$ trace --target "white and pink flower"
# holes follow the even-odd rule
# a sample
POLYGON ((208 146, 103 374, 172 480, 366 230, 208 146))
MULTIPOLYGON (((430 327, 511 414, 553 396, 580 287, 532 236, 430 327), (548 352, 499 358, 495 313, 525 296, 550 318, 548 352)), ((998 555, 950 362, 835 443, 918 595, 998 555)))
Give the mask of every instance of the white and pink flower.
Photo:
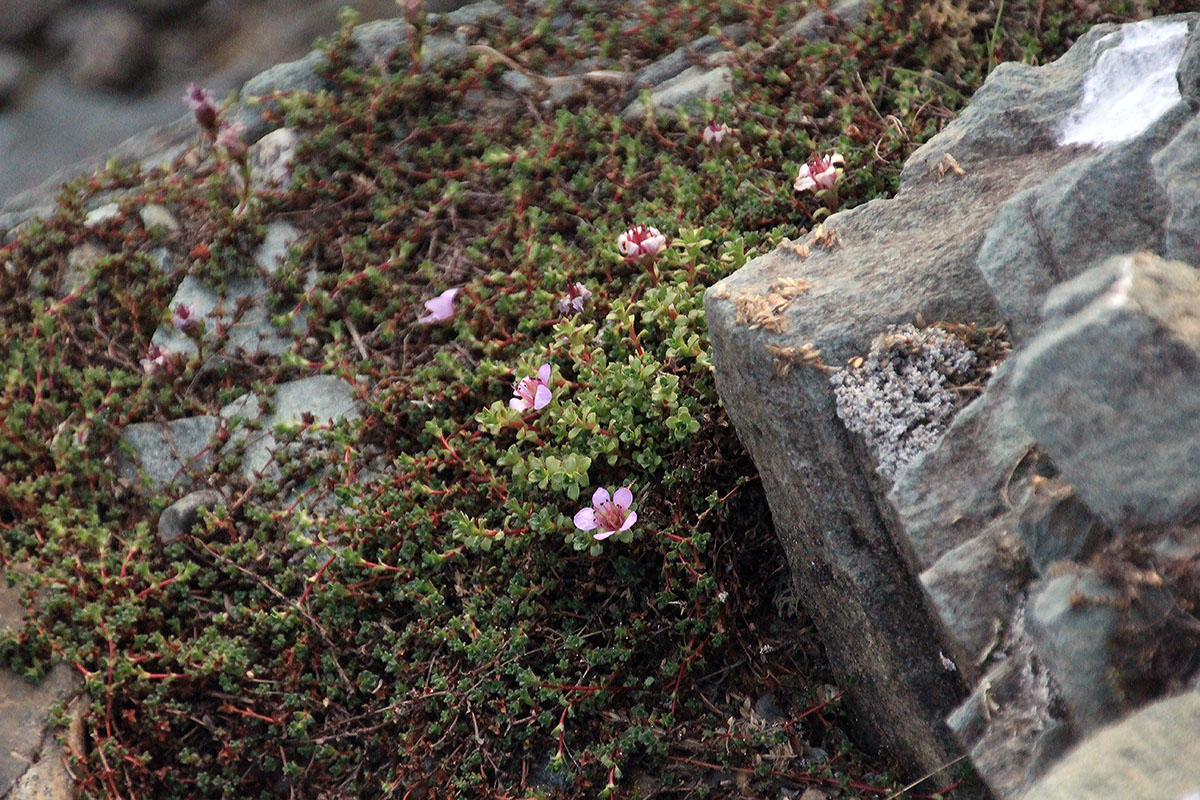
POLYGON ((703 129, 702 136, 703 141, 706 145, 715 146, 721 145, 727 137, 732 136, 732 131, 724 122, 716 121, 712 121, 703 129))
POLYGON ((452 320, 455 314, 454 299, 460 290, 456 288, 451 288, 432 299, 425 301, 424 306, 430 313, 417 319, 418 324, 426 325, 444 322, 452 320))
POLYGON ((190 334, 198 330, 202 323, 202 321, 189 306, 179 302, 175 308, 172 315, 172 324, 174 328, 185 334, 190 334))
POLYGON ((514 396, 510 401, 510 407, 518 411, 525 411, 530 409, 539 410, 549 404, 552 399, 552 393, 549 387, 551 368, 549 364, 544 364, 539 369, 536 376, 523 377, 514 384, 514 396))
POLYGON ((801 167, 794 185, 794 191, 819 191, 834 188, 841 177, 845 163, 843 157, 837 153, 833 153, 827 158, 816 154, 811 161, 801 167))
POLYGON ((577 512, 574 517, 576 527, 585 531, 595 531, 592 536, 597 540, 603 540, 619 532, 628 530, 637 522, 637 513, 629 508, 633 500, 632 491, 626 487, 621 487, 611 496, 605 488, 596 489, 592 497, 592 507, 584 508, 577 512))
POLYGON ((247 130, 245 125, 239 121, 231 124, 221 123, 216 141, 217 145, 223 148, 234 160, 240 160, 245 157, 248 152, 248 147, 245 141, 245 137, 247 130))
POLYGON ((617 245, 622 255, 631 260, 652 257, 665 248, 667 244, 667 238, 652 226, 636 225, 619 235, 617 245))
POLYGON ((157 346, 152 344, 148 349, 146 357, 140 359, 140 364, 143 370, 146 375, 153 375, 170 370, 173 364, 174 356, 170 351, 164 350, 157 346))
POLYGON ((586 301, 592 296, 592 293, 583 283, 575 282, 568 290, 566 295, 558 300, 558 308, 560 313, 567 314, 571 313, 577 314, 582 312, 586 301))
POLYGON ((193 83, 187 87, 187 92, 182 99, 194 115, 198 125, 211 135, 215 133, 219 112, 215 104, 214 93, 193 83))

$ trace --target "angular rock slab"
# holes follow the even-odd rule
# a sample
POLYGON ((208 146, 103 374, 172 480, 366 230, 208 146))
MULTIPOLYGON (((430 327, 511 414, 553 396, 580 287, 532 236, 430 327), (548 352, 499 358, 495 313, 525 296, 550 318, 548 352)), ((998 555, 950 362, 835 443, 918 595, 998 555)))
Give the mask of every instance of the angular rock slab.
POLYGON ((1200 511, 1200 368, 1200 273, 1190 266, 1144 253, 1114 258, 1056 289, 1047 300, 1044 329, 1018 357, 1014 370, 1014 391, 1027 427, 1091 510, 1118 533, 1135 527, 1180 522, 1200 511))
POLYGON ((1086 733, 1116 719, 1119 712, 1119 700, 1109 679, 1109 673, 1115 649, 1114 638, 1118 622, 1118 595, 1093 570, 1083 568, 1072 574, 1064 574, 1040 582, 1031 591, 1027 615, 1027 627, 1039 657, 1055 680, 1058 696, 1067 707, 1076 731, 1086 733))
POLYGON ((273 410, 267 413, 261 412, 259 398, 252 393, 240 397, 221 410, 222 420, 230 421, 238 418, 254 422, 256 430, 241 429, 231 436, 227 446, 244 443, 246 448, 241 472, 249 481, 264 476, 274 476, 276 468, 272 463, 272 456, 281 447, 275 433, 276 426, 300 424, 305 414, 315 417, 315 424, 322 425, 344 419, 357 419, 360 414, 353 386, 336 376, 322 375, 277 385, 273 401, 273 410))
POLYGON ((916 317, 990 323, 1000 318, 988 287, 974 266, 978 248, 998 206, 1037 173, 1058 169, 1077 155, 1060 149, 1035 156, 979 162, 963 176, 928 172, 891 200, 880 200, 831 216, 824 225, 841 243, 810 241, 807 259, 786 246, 756 260, 708 290, 705 302, 720 395, 761 474, 776 525, 806 607, 827 646, 834 670, 855 680, 849 696, 864 735, 916 770, 936 770, 959 754, 942 721, 968 692, 960 673, 946 669, 938 655, 953 648, 917 580, 914 559, 865 449, 847 433, 836 414, 832 387, 825 372, 799 365, 780 377, 774 355, 765 348, 800 348, 810 343, 820 350, 826 364, 837 365, 868 350, 871 340, 888 327, 916 317), (789 302, 772 327, 751 329, 747 312, 790 280, 806 280, 812 287, 789 302))
MULTIPOLYGON (((275 327, 271 321, 273 314, 266 304, 268 288, 262 277, 239 278, 229 281, 228 291, 224 295, 194 276, 185 276, 170 304, 172 310, 179 304, 187 306, 204 324, 204 340, 217 343, 218 329, 224 329, 227 338, 221 343, 227 351, 241 351, 250 355, 280 355, 290 347, 294 335, 305 329, 305 314, 301 311, 293 320, 290 334, 275 327), (239 316, 235 314, 241 303, 249 303, 249 308, 239 316)), ((265 240, 254 255, 255 266, 265 276, 273 275, 283 264, 289 248, 301 233, 287 222, 274 222, 268 226, 265 240)), ((174 353, 191 354, 197 352, 197 345, 190 337, 167 324, 155 331, 152 342, 164 350, 174 353)))
MULTIPOLYGON (((1166 257, 1200 266, 1200 118, 1194 117, 1185 125, 1168 145, 1157 152, 1151 159, 1156 182, 1163 192, 1167 208, 1161 252, 1166 257)), ((1200 45, 1197 49, 1198 70, 1200 68, 1200 45)))
POLYGON ((1152 177, 1152 156, 1169 143, 1194 112, 1182 101, 1140 135, 1082 158, 1009 200, 997 216, 980 251, 978 264, 1000 305, 1014 341, 1023 341, 1031 335, 1040 320, 1040 309, 1050 290, 1106 257, 1142 249, 1157 249, 1163 237, 1163 221, 1169 210, 1168 197, 1152 177))
MULTIPOLYGON (((1079 113, 1085 95, 1088 76, 1109 51, 1119 49, 1133 26, 1102 24, 1093 27, 1060 58, 1049 64, 1037 67, 1015 62, 1002 63, 992 71, 967 108, 937 136, 918 149, 906 163, 902 175, 902 187, 933 169, 949 152, 966 168, 977 159, 1042 152, 1060 147, 1065 123, 1079 113)), ((1180 22, 1194 27, 1197 14, 1181 14, 1140 23, 1144 26, 1174 25, 1180 22)))
MULTIPOLYGON (((0 797, 10 796, 10 792, 20 792, 22 784, 42 783, 53 784, 56 775, 51 764, 29 777, 35 762, 41 754, 43 760, 57 761, 52 733, 44 733, 51 709, 55 704, 68 700, 81 690, 80 678, 70 666, 60 663, 38 684, 32 684, 7 669, 0 669, 0 780, 0 797)), ((19 601, 20 589, 10 586, 0 577, 0 627, 9 628, 19 624, 24 614, 19 601)))
POLYGON ((1011 508, 1015 471, 1036 444, 1020 417, 1011 395, 1011 362, 1000 366, 980 397, 959 412, 938 444, 914 460, 898 477, 889 495, 902 523, 905 537, 921 570, 928 569, 950 551, 974 539, 986 527, 1011 508))
POLYGON ((1126 798, 1140 800, 1187 800, 1200 795, 1200 726, 1200 693, 1192 692, 1160 701, 1093 735, 1056 765, 1024 796, 1024 800, 1113 800, 1126 798))
POLYGON ((139 423, 128 426, 121 434, 122 446, 117 453, 117 472, 120 477, 135 483, 140 482, 155 492, 176 484, 190 485, 196 473, 206 471, 213 461, 212 443, 219 426, 217 417, 198 416, 161 423, 155 422, 139 423))

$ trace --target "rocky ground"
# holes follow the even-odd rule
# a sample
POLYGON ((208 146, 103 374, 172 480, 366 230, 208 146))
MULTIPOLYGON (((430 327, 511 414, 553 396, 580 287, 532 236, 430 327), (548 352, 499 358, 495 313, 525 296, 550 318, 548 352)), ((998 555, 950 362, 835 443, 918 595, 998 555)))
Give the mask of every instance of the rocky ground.
POLYGON ((54 173, 115 146, 123 139, 178 117, 185 86, 199 81, 223 96, 269 66, 300 57, 310 49, 315 38, 336 29, 339 8, 354 7, 366 21, 396 14, 393 0, 219 0, 96 2, 85 0, 3 0, 0 9, 0 143, 0 197, 7 198, 46 180, 54 173))
MULTIPOLYGON (((0 399, 0 554, 9 586, 0 597, 0 698, 13 725, 0 732, 0 797, 88 796, 969 798, 1016 795, 1050 768, 1042 797, 1132 797, 1113 782, 1138 772, 1139 796, 1176 800, 1192 778, 1168 760, 1089 772, 1087 752, 1132 753, 1117 734, 1053 765, 1070 743, 1184 684, 1194 665, 1152 637, 1120 651, 1143 587, 1172 614, 1166 634, 1185 632, 1193 600, 1186 519, 1196 494, 1184 481, 1165 516, 1144 513, 1162 469, 1111 482, 1113 455, 1166 434, 1153 413, 1098 450, 1063 431, 1038 387, 1092 386, 1114 406, 1170 396, 1186 413, 1193 383, 1167 371, 1158 390, 1125 390, 1094 361, 1064 357, 1085 337, 1130 332, 1104 349, 1112 358, 1189 334, 1190 267, 1145 254, 1089 269, 1094 258, 1141 247, 1177 254, 1192 235, 1186 163, 1195 98, 1188 82, 1193 16, 1127 34, 1124 4, 941 2, 877 9, 857 0, 810 7, 692 1, 669 7, 613 3, 477 5, 344 28, 325 49, 251 78, 235 103, 196 94, 193 114, 130 142, 106 171, 11 202, 0 219, 0 336, 6 343, 0 399), (1106 149, 1057 139, 1063 123, 1112 132, 1076 108, 1093 70, 1140 43, 1164 58, 1134 59, 1170 75, 1166 105, 1106 149), (1130 191, 1157 210, 1119 228, 1105 222, 1130 191), (1104 181, 1116 193, 1062 191, 1104 181), (1050 333, 1034 333, 1043 299, 1050 333)), ((1125 738, 1188 720, 1192 706, 1171 700, 1130 719, 1125 738)), ((1100 412, 1080 398, 1082 424, 1100 412)))

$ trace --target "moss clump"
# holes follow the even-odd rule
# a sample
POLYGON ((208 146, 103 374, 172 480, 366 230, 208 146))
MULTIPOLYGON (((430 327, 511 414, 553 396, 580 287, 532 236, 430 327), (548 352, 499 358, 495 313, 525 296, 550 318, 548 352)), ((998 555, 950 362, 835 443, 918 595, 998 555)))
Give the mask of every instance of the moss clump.
MULTIPOLYGON (((787 236, 798 237, 817 209, 790 191, 797 169, 816 150, 846 157, 843 207, 890 193, 906 156, 947 121, 980 81, 990 56, 1050 59, 1093 21, 1130 18, 1126 3, 1098 3, 1087 17, 1065 2, 1007 3, 999 26, 988 2, 925 24, 913 8, 877 9, 868 24, 822 44, 749 45, 734 56, 735 93, 694 120, 621 121, 619 91, 598 90, 575 105, 548 112, 496 93, 504 68, 479 60, 460 70, 415 70, 403 47, 389 63, 355 69, 346 30, 328 46, 330 91, 286 96, 269 115, 302 132, 305 143, 290 187, 243 200, 231 168, 201 149, 162 172, 111 171, 65 186, 57 210, 0 248, 0 336, 5 342, 0 397, 0 559, 31 590, 28 622, 0 642, 4 661, 36 678, 58 659, 85 675, 90 748, 75 766, 84 796, 249 797, 634 796, 768 794, 811 784, 886 797, 896 775, 853 752, 840 731, 816 645, 806 627, 775 604, 788 593, 785 568, 754 473, 716 402, 701 304, 703 288, 787 236), (214 411, 241 393, 316 372, 365 378, 364 419, 326 434, 320 450, 338 469, 323 473, 294 448, 284 477, 334 501, 322 513, 294 511, 274 484, 241 485, 236 501, 193 538, 162 548, 151 530, 168 497, 144 499, 115 479, 111 460, 123 426, 214 411), (309 322, 292 353, 203 369, 201 358, 151 377, 139 365, 184 271, 218 282, 241 275, 270 220, 285 215, 308 232, 271 285, 280 308, 305 307, 309 322), (632 486, 640 519, 629 535, 598 543, 570 522, 594 486, 632 486), (620 259, 617 234, 636 222, 657 227, 675 243, 651 264, 620 259), (509 409, 511 382, 550 363, 555 401, 535 413, 509 409), (63 285, 71 250, 88 241, 112 254, 91 264, 79 293, 63 285), (458 286, 456 317, 444 326, 416 326, 425 300, 458 286), (145 231, 135 211, 149 201, 170 207, 181 232, 145 231), (707 115, 738 129, 730 147, 718 153, 701 142, 707 115), (81 224, 85 210, 117 195, 122 213, 93 229, 81 224), (593 293, 580 313, 563 316, 557 301, 577 282, 593 293), (158 247, 176 253, 170 270, 155 267, 158 247), (783 706, 778 717, 760 699, 769 689, 783 706)), ((768 33, 798 14, 772 4, 691 0, 678 4, 552 3, 530 18, 484 26, 491 45, 536 71, 559 75, 580 64, 637 67, 728 21, 768 33), (578 21, 563 32, 552 23, 561 10, 578 21)))

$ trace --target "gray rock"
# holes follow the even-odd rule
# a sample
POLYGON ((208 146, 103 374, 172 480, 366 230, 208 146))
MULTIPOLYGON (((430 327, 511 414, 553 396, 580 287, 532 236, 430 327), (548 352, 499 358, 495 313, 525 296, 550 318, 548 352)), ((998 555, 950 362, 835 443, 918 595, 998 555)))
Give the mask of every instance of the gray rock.
MULTIPOLYGON (((459 4, 458 8, 452 9, 443 17, 443 21, 452 28, 463 26, 473 26, 488 22, 501 21, 512 16, 510 12, 502 6, 492 0, 482 0, 482 2, 467 4, 459 4)), ((428 4, 427 5, 428 10, 433 11, 428 4)))
POLYGON ((177 233, 180 229, 180 224, 169 210, 160 204, 151 203, 142 207, 139 211, 139 215, 145 227, 152 231, 157 229, 170 233, 177 233))
MULTIPOLYGON (((80 692, 81 682, 77 673, 67 664, 59 663, 36 685, 6 669, 0 667, 0 717, 5 721, 0 727, 0 797, 16 800, 45 800, 71 797, 67 793, 50 796, 22 793, 22 787, 37 783, 54 783, 52 775, 35 772, 39 756, 49 752, 47 740, 53 745, 53 733, 43 734, 53 707, 80 692)), ((10 586, 7 580, 0 580, 0 632, 20 629, 25 616, 21 596, 23 590, 20 584, 10 586)), ((49 761, 59 761, 56 756, 49 761)))
POLYGON ((1090 732, 1115 719, 1119 711, 1119 701, 1109 675, 1114 659, 1115 637, 1118 621, 1118 593, 1092 570, 1081 567, 1077 572, 1040 581, 1031 589, 1028 616, 1028 630, 1036 646, 1039 657, 1047 667, 1077 731, 1090 732))
POLYGON ((290 426, 300 424, 306 416, 311 416, 316 424, 325 424, 343 419, 357 419, 360 415, 353 387, 336 376, 322 375, 277 385, 271 411, 263 412, 258 396, 252 393, 240 397, 221 410, 221 418, 228 421, 240 419, 254 423, 253 428, 243 428, 230 437, 227 447, 237 445, 246 447, 241 471, 250 481, 262 476, 275 476, 275 468, 271 459, 281 445, 276 436, 276 426, 290 426))
POLYGON ((1182 98, 1194 109, 1200 109, 1200 26, 1193 25, 1185 44, 1184 49, 1176 75, 1179 90, 1182 98))
POLYGON ((15 50, 0 46, 0 109, 4 108, 13 100, 20 90, 22 83, 32 66, 27 59, 15 50))
POLYGON ((29 38, 35 34, 56 14, 69 4, 72 0, 40 0, 34 3, 27 0, 0 0, 0 18, 4 21, 0 29, 0 41, 16 42, 29 38))
POLYGON ((1036 67, 1014 62, 1001 63, 992 71, 969 105, 944 131, 917 150, 906 163, 902 175, 902 186, 935 169, 946 153, 952 154, 966 170, 974 159, 1045 151, 1057 147, 1062 124, 1080 103, 1085 77, 1106 51, 1120 44, 1121 37, 1110 35, 1119 32, 1120 26, 1106 24, 1096 26, 1079 38, 1066 54, 1050 64, 1036 67))
POLYGON ((1196 309, 1200 303, 1200 276, 1194 268, 1146 254, 1115 258, 1055 290, 1047 304, 1049 316, 1044 331, 1019 356, 1014 371, 1014 391, 1028 428, 1090 508, 1118 533, 1132 527, 1181 521, 1200 508, 1200 451, 1194 446, 1196 421, 1200 418, 1200 327, 1196 322, 1196 309), (1064 319, 1058 310, 1081 309, 1064 319))
POLYGON ((117 463, 118 476, 135 483, 141 482, 155 493, 171 485, 189 485, 195 482, 194 475, 206 470, 213 461, 212 442, 218 428, 217 417, 197 416, 161 423, 149 422, 130 425, 122 433, 117 463))
POLYGON ((425 37, 422 43, 420 59, 423 68, 429 68, 433 66, 453 67, 465 64, 468 56, 468 47, 455 37, 442 34, 433 34, 425 37))
POLYGON ((269 129, 264 117, 267 111, 279 111, 279 103, 268 96, 276 92, 292 92, 296 91, 317 92, 329 87, 326 81, 319 73, 318 68, 324 61, 324 55, 318 51, 314 51, 299 59, 274 66, 248 80, 242 88, 239 103, 223 115, 231 123, 246 126, 245 140, 253 143, 265 135, 269 129))
MULTIPOLYGON (((708 69, 696 66, 688 68, 678 75, 655 88, 650 95, 650 107, 657 109, 676 109, 685 110, 690 105, 701 99, 714 99, 732 90, 732 70, 724 66, 708 69)), ((635 100, 623 110, 622 115, 626 120, 635 121, 643 119, 647 112, 641 100, 635 100)))
POLYGON ((281 128, 267 134, 249 148, 249 156, 251 171, 251 184, 255 190, 270 190, 286 187, 290 182, 295 159, 300 139, 293 128, 281 128))
POLYGON ((1027 337, 1037 325, 1047 292, 1054 286, 1079 274, 1101 258, 1139 249, 1156 249, 1162 237, 1162 221, 1167 212, 1167 197, 1151 178, 1151 156, 1170 141, 1192 111, 1182 102, 1140 136, 1074 162, 1040 184, 1012 198, 1006 203, 988 232, 978 262, 1006 316, 1014 341, 1027 337))
POLYGON ((1024 800, 1114 800, 1121 798, 1144 800, 1190 800, 1200 794, 1200 738, 1195 735, 1200 726, 1200 694, 1192 692, 1158 702, 1091 736, 1053 768, 1024 795, 1024 800))
POLYGON ((91 228, 98 227, 109 221, 117 218, 121 215, 119 204, 115 202, 110 202, 89 211, 84 220, 84 226, 91 228))
POLYGON ((1012 616, 1029 576, 1028 564, 1020 540, 1009 532, 1009 519, 1001 517, 981 534, 946 553, 930 568, 921 573, 921 581, 939 615, 967 662, 961 665, 964 670, 972 670, 986 659, 999 642, 1004 625, 1012 616))
POLYGON ((1074 488, 1062 479, 1037 479, 1021 511, 1017 529, 1034 568, 1039 575, 1045 575, 1055 562, 1084 561, 1111 540, 1111 532, 1079 498, 1074 488))
MULTIPOLYGON (((273 312, 267 305, 268 288, 263 277, 238 278, 230 280, 224 295, 191 274, 182 281, 170 304, 171 310, 182 304, 204 323, 204 339, 225 354, 240 351, 247 354, 280 355, 289 348, 295 335, 304 329, 306 317, 303 310, 293 318, 290 331, 277 328, 272 321, 273 312), (245 308, 240 315, 236 312, 244 303, 245 308)), ((264 276, 273 275, 285 260, 289 248, 300 232, 287 222, 273 222, 268 227, 264 242, 255 253, 255 264, 264 276)), ((159 347, 174 353, 190 354, 198 351, 197 343, 190 337, 166 323, 155 332, 152 342, 159 347)))
POLYGON ((1200 118, 1193 118, 1184 126, 1170 143, 1155 154, 1151 160, 1157 184, 1165 194, 1167 209, 1161 253, 1165 256, 1196 265, 1200 264, 1200 118))
POLYGON ((1020 417, 1012 397, 1010 364, 1006 363, 995 373, 981 397, 958 413, 938 445, 915 460, 898 478, 889 497, 898 514, 919 569, 926 570, 951 550, 975 538, 996 518, 1005 514, 1020 496, 1032 462, 1028 457, 1035 443, 1020 417))
POLYGON ((968 749, 970 756, 996 798, 1015 798, 1074 741, 1068 721, 1056 715, 1048 677, 1033 654, 1027 639, 1020 635, 1011 646, 1011 653, 991 667, 967 700, 948 718, 947 724, 968 749))
POLYGON ((852 29, 866 20, 870 9, 869 0, 842 0, 827 10, 820 8, 813 8, 799 20, 787 28, 781 38, 794 40, 815 41, 830 39, 841 29, 852 29))
MULTIPOLYGON (((927 177, 890 200, 878 200, 829 217, 824 226, 835 233, 841 245, 809 241, 807 259, 786 246, 756 260, 708 290, 705 301, 718 389, 742 440, 756 461, 796 583, 837 673, 859 677, 848 697, 861 726, 896 757, 919 769, 933 770, 955 757, 957 746, 947 738, 942 720, 967 693, 962 674, 944 671, 938 654, 955 649, 916 578, 917 571, 897 517, 864 447, 849 435, 836 416, 834 393, 826 372, 799 364, 778 375, 787 353, 815 346, 828 366, 865 353, 876 334, 921 314, 928 320, 953 319, 989 323, 999 319, 990 291, 973 264, 985 231, 1000 204, 1029 181, 1075 157, 1065 150, 1035 155, 981 162, 963 176, 927 177), (812 287, 775 312, 757 313, 770 294, 787 289, 787 280, 806 280, 812 287)), ((978 533, 963 530, 963 538, 930 549, 945 552, 978 533)))
POLYGON ((111 257, 112 253, 91 242, 85 242, 69 250, 67 255, 65 268, 60 275, 56 294, 60 299, 81 289, 87 284, 90 271, 98 265, 102 260, 111 257))
POLYGON ((60 663, 53 668, 48 676, 35 685, 5 669, 0 669, 0 705, 5 723, 0 729, 0 796, 10 797, 10 791, 20 784, 30 766, 43 750, 43 735, 52 707, 69 699, 80 691, 81 682, 78 674, 68 664, 60 663))
POLYGON ((57 33, 55 37, 69 42, 65 63, 67 72, 75 82, 103 89, 127 90, 144 81, 153 59, 153 42, 142 21, 135 15, 118 7, 83 7, 55 24, 69 29, 57 33))
POLYGON ((631 102, 639 89, 658 87, 693 66, 694 60, 714 55, 725 49, 726 38, 739 46, 749 38, 749 28, 744 25, 732 25, 722 29, 722 36, 708 34, 635 72, 632 84, 634 95, 628 98, 631 102))
POLYGON ((158 522, 158 538, 162 544, 169 544, 179 540, 190 533, 200 520, 202 511, 211 511, 225 505, 227 500, 222 492, 211 489, 193 491, 180 498, 162 512, 158 522))
POLYGON ((356 66, 365 68, 371 65, 377 58, 387 59, 398 47, 406 42, 411 34, 412 26, 402 18, 379 20, 357 26, 352 33, 352 39, 357 47, 351 57, 356 66))
POLYGON ((501 83, 512 92, 522 95, 535 95, 541 90, 541 85, 531 78, 523 73, 516 70, 507 70, 501 77, 501 83))

